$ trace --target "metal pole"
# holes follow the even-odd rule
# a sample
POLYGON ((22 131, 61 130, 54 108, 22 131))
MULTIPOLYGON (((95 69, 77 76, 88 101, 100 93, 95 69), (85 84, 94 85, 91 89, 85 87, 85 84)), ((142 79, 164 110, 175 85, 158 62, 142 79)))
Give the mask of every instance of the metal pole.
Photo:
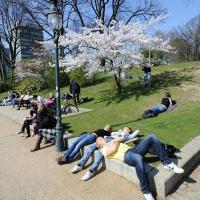
POLYGON ((149 65, 151 65, 151 51, 149 47, 149 65))
POLYGON ((56 84, 56 117, 57 121, 56 126, 56 148, 58 152, 60 152, 64 150, 63 137, 62 127, 61 122, 61 112, 60 95, 60 77, 59 60, 59 48, 58 43, 59 35, 59 31, 55 31, 55 37, 54 41, 55 45, 55 66, 56 84))

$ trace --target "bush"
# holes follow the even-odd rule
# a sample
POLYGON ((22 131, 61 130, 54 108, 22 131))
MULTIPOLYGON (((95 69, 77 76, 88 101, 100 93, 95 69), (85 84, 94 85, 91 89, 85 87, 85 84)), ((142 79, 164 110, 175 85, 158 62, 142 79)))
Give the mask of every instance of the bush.
MULTIPOLYGON (((54 89, 55 87, 55 68, 49 68, 47 72, 46 73, 45 81, 46 83, 46 87, 45 89, 49 88, 54 89)), ((65 72, 63 68, 60 68, 60 87, 63 87, 69 84, 69 74, 65 72)))
POLYGON ((69 78, 74 80, 78 83, 79 83, 80 86, 88 86, 94 84, 96 80, 96 74, 90 76, 86 76, 86 71, 85 73, 83 67, 76 69, 71 72, 70 71, 69 78))
POLYGON ((32 93, 37 92, 45 88, 45 83, 40 81, 41 80, 37 80, 33 77, 28 77, 24 79, 19 82, 18 83, 15 88, 17 92, 19 92, 28 91, 32 93))
POLYGON ((9 90, 10 88, 11 90, 11 86, 9 84, 5 83, 0 83, 0 93, 3 92, 5 92, 9 90))

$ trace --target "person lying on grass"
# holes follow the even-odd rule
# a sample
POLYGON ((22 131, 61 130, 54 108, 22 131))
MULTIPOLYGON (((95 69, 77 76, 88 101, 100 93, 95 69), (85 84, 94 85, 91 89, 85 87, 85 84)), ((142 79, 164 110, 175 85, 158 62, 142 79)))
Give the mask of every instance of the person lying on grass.
POLYGON ((161 103, 158 104, 151 108, 150 110, 152 110, 155 115, 165 111, 167 110, 167 108, 173 105, 172 100, 172 99, 171 95, 168 91, 163 98, 162 97, 161 103))
POLYGON ((151 193, 150 186, 149 184, 147 175, 145 171, 144 161, 143 158, 150 148, 154 148, 154 149, 165 169, 169 170, 173 170, 176 173, 182 173, 185 171, 181 168, 180 168, 170 160, 167 153, 161 144, 159 140, 154 134, 151 134, 147 136, 135 147, 131 147, 126 144, 122 143, 120 143, 120 139, 115 139, 110 142, 108 142, 105 138, 101 137, 97 137, 96 145, 100 148, 102 153, 106 158, 110 158, 119 160, 131 166, 135 166, 137 175, 138 179, 139 178, 141 190, 143 193, 146 200, 154 200, 154 199, 151 193))

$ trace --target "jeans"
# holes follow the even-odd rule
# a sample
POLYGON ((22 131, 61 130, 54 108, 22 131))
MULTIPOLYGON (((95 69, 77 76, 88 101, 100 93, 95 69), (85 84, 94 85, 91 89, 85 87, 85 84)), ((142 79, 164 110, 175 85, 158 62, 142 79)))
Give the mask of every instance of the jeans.
POLYGON ((7 103, 12 101, 12 98, 8 98, 3 100, 4 105, 8 106, 7 105, 7 103))
POLYGON ((11 101, 11 106, 12 104, 13 108, 17 105, 18 105, 18 100, 16 98, 11 101))
POLYGON ((170 163, 171 161, 168 156, 167 153, 156 136, 153 134, 151 134, 146 137, 135 147, 130 149, 125 153, 124 160, 125 163, 131 166, 135 166, 137 175, 138 179, 139 177, 140 183, 141 191, 146 194, 151 192, 147 175, 145 171, 144 161, 143 158, 150 148, 153 148, 158 156, 163 165, 166 165, 170 163))
POLYGON ((144 85, 146 85, 150 86, 151 84, 151 72, 146 72, 148 73, 144 73, 144 85))
POLYGON ((86 163, 95 150, 98 150, 96 156, 95 154, 95 159, 90 169, 90 170, 94 172, 97 171, 98 167, 103 159, 103 155, 102 155, 100 150, 97 149, 99 149, 96 145, 96 143, 91 144, 89 147, 88 147, 84 153, 83 157, 81 159, 78 164, 78 165, 82 167, 85 166, 86 163))
POLYGON ((155 105, 153 108, 149 109, 152 110, 154 114, 158 114, 165 111, 166 109, 166 107, 165 106, 161 104, 159 104, 155 105))
POLYGON ((76 139, 72 145, 68 150, 64 152, 64 155, 63 155, 66 161, 70 161, 77 155, 81 148, 85 146, 86 145, 88 145, 94 143, 96 140, 96 136, 90 133, 85 133, 87 134, 82 135, 77 139, 76 139))

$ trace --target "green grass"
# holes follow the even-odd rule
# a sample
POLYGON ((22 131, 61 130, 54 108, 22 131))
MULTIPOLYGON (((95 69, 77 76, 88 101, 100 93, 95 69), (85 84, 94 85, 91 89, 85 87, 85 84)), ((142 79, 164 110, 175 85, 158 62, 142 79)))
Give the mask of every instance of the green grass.
MULTIPOLYGON (((125 82, 125 86, 122 95, 118 96, 115 91, 112 77, 103 77, 99 83, 93 86, 82 88, 81 95, 83 97, 95 98, 91 101, 80 106, 94 110, 90 112, 63 118, 63 122, 67 125, 68 129, 71 133, 78 134, 81 132, 93 130, 103 126, 107 123, 112 124, 116 130, 125 126, 129 126, 135 129, 141 129, 142 134, 155 133, 161 140, 163 142, 172 144, 178 147, 181 147, 200 133, 200 106, 199 102, 200 98, 200 81, 198 75, 200 75, 200 62, 191 62, 187 63, 181 63, 173 65, 164 65, 152 68, 152 72, 153 86, 149 89, 142 88, 141 80, 142 74, 141 68, 133 70, 134 80, 125 82), (160 102, 163 96, 166 91, 170 91, 173 97, 178 103, 178 105, 173 112, 161 114, 157 117, 145 120, 141 119, 143 111, 160 102)), ((38 94, 47 97, 50 91, 49 89, 38 94)), ((68 88, 62 88, 60 92, 68 92, 68 88)), ((0 97, 5 96, 5 93, 0 95, 0 97)))

